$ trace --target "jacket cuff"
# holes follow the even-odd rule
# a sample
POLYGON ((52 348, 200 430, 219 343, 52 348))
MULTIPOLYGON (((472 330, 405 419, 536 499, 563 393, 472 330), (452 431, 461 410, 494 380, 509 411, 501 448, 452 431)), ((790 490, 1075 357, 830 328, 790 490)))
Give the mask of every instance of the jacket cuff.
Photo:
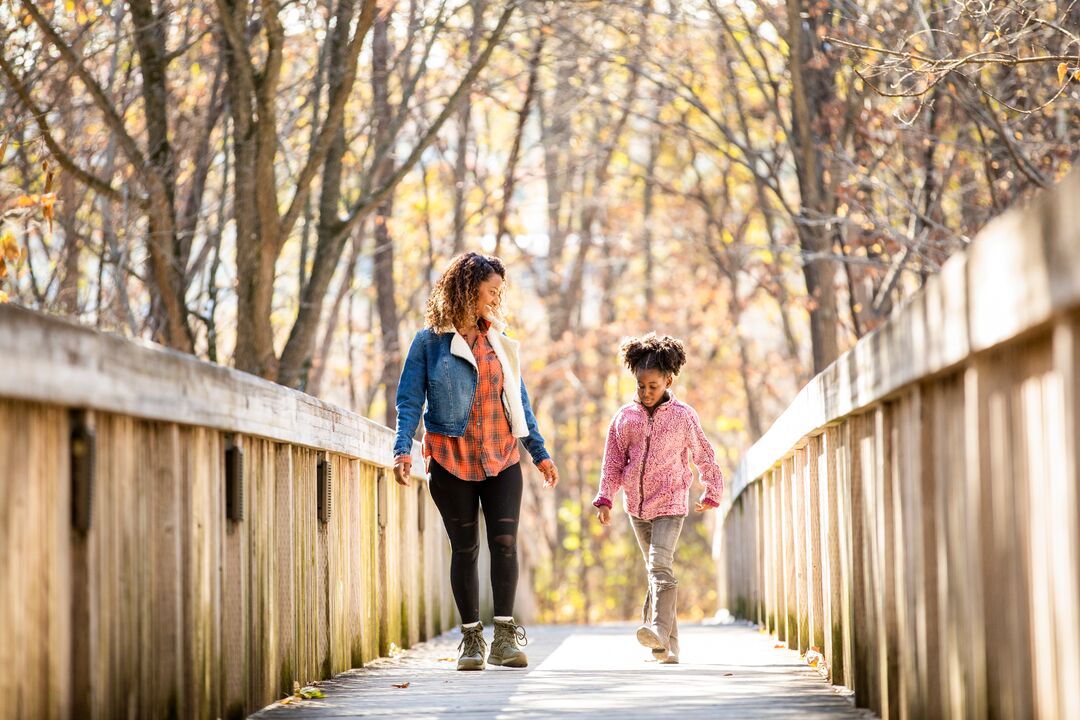
POLYGON ((394 462, 396 465, 398 461, 404 459, 409 459, 411 463, 412 458, 411 454, 400 454, 394 456, 394 462))
POLYGON ((602 496, 598 496, 593 502, 593 506, 598 508, 603 507, 612 508, 612 501, 602 496))
POLYGON ((719 507, 719 502, 711 498, 703 498, 701 501, 703 505, 710 507, 715 508, 719 507))

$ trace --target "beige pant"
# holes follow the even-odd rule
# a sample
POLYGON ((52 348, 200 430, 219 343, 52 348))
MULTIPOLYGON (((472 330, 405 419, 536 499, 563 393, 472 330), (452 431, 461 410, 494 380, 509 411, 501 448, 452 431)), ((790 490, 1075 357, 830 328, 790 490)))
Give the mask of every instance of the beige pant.
POLYGON ((645 520, 629 516, 638 543, 645 560, 649 583, 642 611, 642 623, 652 626, 670 653, 678 655, 679 651, 677 619, 677 580, 673 571, 673 558, 685 516, 666 516, 645 520))

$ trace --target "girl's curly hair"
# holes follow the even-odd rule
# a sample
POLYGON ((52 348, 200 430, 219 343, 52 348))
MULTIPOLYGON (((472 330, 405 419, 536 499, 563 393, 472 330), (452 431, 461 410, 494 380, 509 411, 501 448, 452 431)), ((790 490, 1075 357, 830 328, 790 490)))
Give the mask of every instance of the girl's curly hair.
POLYGON ((634 374, 640 370, 654 369, 668 375, 677 375, 687 360, 682 342, 668 335, 658 336, 653 332, 639 337, 625 339, 620 349, 621 359, 634 374))
POLYGON ((480 285, 495 273, 505 280, 506 274, 505 267, 499 258, 472 252, 467 252, 454 257, 434 286, 428 299, 425 322, 428 327, 434 329, 451 327, 468 328, 476 324, 478 319, 475 311, 480 285))

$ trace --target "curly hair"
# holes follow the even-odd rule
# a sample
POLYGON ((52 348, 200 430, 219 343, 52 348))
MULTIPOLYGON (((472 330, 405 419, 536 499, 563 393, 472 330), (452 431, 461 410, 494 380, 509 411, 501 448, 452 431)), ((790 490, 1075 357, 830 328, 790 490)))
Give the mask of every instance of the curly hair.
POLYGON ((505 280, 506 274, 505 267, 499 258, 472 252, 467 252, 454 257, 434 286, 428 299, 425 322, 428 327, 434 329, 451 327, 462 328, 471 327, 477 323, 476 304, 479 294, 479 286, 496 273, 505 280))
POLYGON ((625 339, 620 348, 621 359, 634 374, 640 370, 655 369, 667 375, 677 375, 687 360, 683 344, 677 339, 667 335, 657 336, 653 331, 643 336, 625 339))

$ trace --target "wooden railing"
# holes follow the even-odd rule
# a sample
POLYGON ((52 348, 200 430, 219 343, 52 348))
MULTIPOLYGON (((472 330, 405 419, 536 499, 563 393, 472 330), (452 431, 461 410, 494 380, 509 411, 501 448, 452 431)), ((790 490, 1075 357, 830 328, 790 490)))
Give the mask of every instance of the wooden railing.
POLYGON ((889 718, 1080 718, 1080 314, 1080 173, 1075 172, 1026 211, 1011 211, 994 222, 885 325, 808 384, 764 437, 745 454, 724 507, 720 575, 728 606, 738 615, 759 622, 794 649, 820 648, 835 683, 854 688, 856 703, 889 718))
POLYGON ((329 676, 448 629, 455 616, 448 583, 449 545, 420 475, 405 489, 390 477, 392 431, 356 415, 260 379, 147 344, 142 345, 9 306, 0 306, 0 718, 237 718, 291 693, 294 685, 329 676))

